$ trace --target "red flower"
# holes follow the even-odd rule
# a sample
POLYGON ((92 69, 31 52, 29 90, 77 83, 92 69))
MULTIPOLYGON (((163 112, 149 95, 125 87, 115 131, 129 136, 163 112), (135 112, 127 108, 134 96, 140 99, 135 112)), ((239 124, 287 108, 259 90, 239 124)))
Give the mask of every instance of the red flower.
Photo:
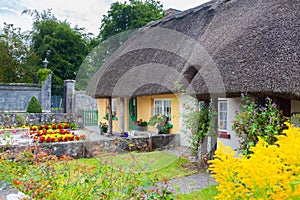
POLYGON ((52 124, 52 129, 56 129, 57 125, 56 127, 56 124, 52 124))
POLYGON ((50 128, 48 127, 50 126, 46 125, 43 127, 47 130, 50 128))
POLYGON ((64 127, 65 129, 69 127, 69 125, 68 124, 64 124, 64 127))
POLYGON ((57 128, 60 129, 62 129, 62 124, 58 124, 57 128))
POLYGON ((75 136, 75 139, 78 140, 81 138, 79 136, 75 136))
POLYGON ((39 130, 42 130, 43 128, 43 126, 41 124, 39 127, 39 130))
POLYGON ((55 138, 51 138, 51 142, 55 142, 57 140, 55 138))
POLYGON ((74 136, 70 136, 69 140, 72 141, 74 140, 74 136))
POLYGON ((45 138, 44 137, 40 137, 39 140, 40 144, 41 143, 45 141, 45 138))
POLYGON ((166 125, 166 122, 163 122, 161 123, 163 127, 164 126, 166 125))
POLYGON ((138 123, 138 121, 135 121, 134 124, 137 125, 138 123))
POLYGON ((21 181, 17 179, 15 180, 13 180, 13 182, 15 185, 19 185, 22 184, 22 181, 21 181))

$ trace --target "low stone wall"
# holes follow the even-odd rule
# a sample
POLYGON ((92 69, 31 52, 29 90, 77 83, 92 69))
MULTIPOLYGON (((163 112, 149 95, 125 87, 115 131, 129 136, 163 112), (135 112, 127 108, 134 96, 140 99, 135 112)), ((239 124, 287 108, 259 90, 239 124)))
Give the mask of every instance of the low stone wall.
POLYGON ((17 115, 22 115, 24 119, 24 124, 27 125, 34 125, 47 123, 49 122, 54 123, 69 122, 67 123, 73 122, 74 119, 73 119, 72 115, 64 113, 1 113, 0 116, 0 127, 9 127, 11 126, 15 127, 19 125, 20 125, 17 115))
POLYGON ((146 137, 140 137, 142 136, 126 138, 125 137, 106 139, 107 140, 90 141, 86 140, 73 142, 75 141, 56 143, 48 143, 25 145, 14 145, 7 147, 11 152, 22 151, 31 146, 36 148, 33 149, 41 150, 45 151, 52 155, 55 155, 59 157, 64 155, 68 155, 74 158, 84 158, 97 157, 98 154, 104 152, 120 153, 130 151, 143 151, 156 150, 160 150, 181 145, 180 144, 180 134, 163 134, 150 137, 152 138, 146 137))

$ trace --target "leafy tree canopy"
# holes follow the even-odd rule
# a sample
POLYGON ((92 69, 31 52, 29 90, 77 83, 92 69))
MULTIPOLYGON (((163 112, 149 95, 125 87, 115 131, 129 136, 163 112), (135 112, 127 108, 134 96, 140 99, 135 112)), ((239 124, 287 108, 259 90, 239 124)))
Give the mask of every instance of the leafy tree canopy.
POLYGON ((160 19, 164 16, 164 12, 162 4, 158 1, 152 0, 147 0, 143 1, 139 0, 129 0, 129 2, 122 3, 118 2, 112 3, 110 9, 107 14, 103 16, 100 31, 99 37, 102 41, 107 39, 109 37, 117 34, 118 33, 132 29, 139 28, 145 25, 151 21, 154 21, 160 19))
POLYGON ((4 23, 4 27, 0 36, 0 82, 9 82, 7 83, 17 82, 30 83, 38 81, 35 73, 37 70, 38 66, 36 65, 37 61, 37 57, 35 53, 30 45, 29 38, 29 32, 21 32, 21 28, 15 28, 13 24, 4 23))
POLYGON ((51 10, 41 12, 40 14, 37 10, 32 11, 28 10, 23 12, 31 15, 34 19, 33 27, 32 38, 33 47, 35 51, 39 58, 39 64, 46 57, 49 62, 48 67, 53 73, 52 91, 54 95, 61 95, 63 92, 63 84, 64 80, 69 79, 75 79, 78 70, 82 62, 89 51, 89 40, 88 34, 83 34, 84 30, 77 27, 71 28, 69 23, 65 21, 59 21, 51 12, 51 10))

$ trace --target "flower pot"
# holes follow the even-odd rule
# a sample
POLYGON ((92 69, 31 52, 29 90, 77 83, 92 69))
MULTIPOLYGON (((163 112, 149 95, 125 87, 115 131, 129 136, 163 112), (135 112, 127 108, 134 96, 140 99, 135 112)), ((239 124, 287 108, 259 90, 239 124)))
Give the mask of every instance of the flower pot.
POLYGON ((136 125, 136 131, 146 131, 147 130, 147 126, 140 126, 136 125))
POLYGON ((107 133, 107 129, 101 129, 100 127, 100 134, 103 135, 106 133, 107 133))
POLYGON ((158 129, 158 134, 168 134, 169 132, 169 128, 167 132, 164 132, 160 129, 158 129))

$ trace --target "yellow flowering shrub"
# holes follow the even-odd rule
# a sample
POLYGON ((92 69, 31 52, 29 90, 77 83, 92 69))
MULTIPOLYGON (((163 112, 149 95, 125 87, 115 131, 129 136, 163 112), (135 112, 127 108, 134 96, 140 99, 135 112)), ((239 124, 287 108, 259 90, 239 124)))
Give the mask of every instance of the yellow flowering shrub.
POLYGON ((212 171, 215 179, 219 184, 217 187, 219 193, 214 199, 260 199, 264 200, 268 199, 272 200, 281 199, 300 199, 300 128, 297 128, 289 124, 287 124, 289 128, 283 131, 284 135, 276 136, 279 140, 273 145, 268 145, 263 139, 259 139, 258 144, 250 149, 253 152, 248 159, 243 155, 237 156, 235 152, 229 147, 225 146, 221 143, 215 153, 214 158, 211 162, 210 170, 212 171))

